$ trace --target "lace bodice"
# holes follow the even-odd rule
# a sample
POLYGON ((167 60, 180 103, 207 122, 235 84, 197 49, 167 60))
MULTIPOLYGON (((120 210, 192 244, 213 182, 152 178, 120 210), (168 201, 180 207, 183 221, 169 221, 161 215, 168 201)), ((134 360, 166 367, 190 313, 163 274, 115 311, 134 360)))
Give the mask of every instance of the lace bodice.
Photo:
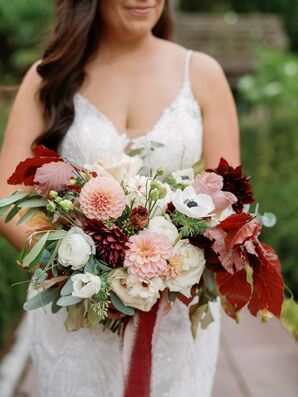
POLYGON ((154 170, 161 167, 165 170, 165 174, 175 170, 192 166, 201 156, 203 139, 201 113, 200 108, 192 92, 189 76, 189 63, 191 54, 189 50, 186 57, 184 79, 181 90, 173 101, 163 112, 161 116, 150 131, 135 139, 131 139, 124 133, 119 132, 112 121, 107 118, 103 113, 80 94, 76 94, 74 98, 75 114, 75 119, 60 147, 61 153, 70 160, 82 164, 95 162, 98 158, 124 151, 128 145, 134 148, 142 147, 149 148, 152 141, 164 145, 149 153, 150 168, 154 170))
MULTIPOLYGON (((53 316, 49 308, 46 315, 42 309, 29 312, 32 357, 37 369, 41 397, 121 397, 122 383, 121 355, 119 343, 119 337, 109 332, 103 332, 99 326, 96 330, 83 329, 70 334, 66 332, 63 323, 67 315, 64 308, 53 316)), ((144 135, 132 140, 125 134, 120 134, 110 120, 82 96, 78 94, 74 96, 75 119, 59 149, 62 155, 79 164, 91 163, 101 157, 121 152, 129 144, 135 147, 149 147, 151 141, 164 144, 150 153, 149 164, 154 170, 161 166, 167 171, 189 167, 200 158, 202 151, 203 132, 200 108, 192 93, 189 77, 189 63, 192 51, 188 51, 186 56, 184 84, 180 92, 169 107, 165 109, 160 118, 151 130, 144 135)), ((187 308, 180 302, 176 302, 171 311, 161 321, 160 334, 154 354, 153 373, 153 397, 210 397, 217 358, 220 328, 219 315, 219 306, 217 302, 211 305, 215 321, 207 330, 200 329, 195 342, 191 335, 187 308)))

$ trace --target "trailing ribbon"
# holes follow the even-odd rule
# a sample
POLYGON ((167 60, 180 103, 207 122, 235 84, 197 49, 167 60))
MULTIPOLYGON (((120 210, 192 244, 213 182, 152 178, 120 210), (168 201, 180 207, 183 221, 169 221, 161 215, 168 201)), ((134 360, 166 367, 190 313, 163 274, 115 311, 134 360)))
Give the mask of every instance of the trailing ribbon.
POLYGON ((158 338, 160 322, 161 317, 166 313, 166 303, 167 298, 164 294, 161 299, 157 302, 149 312, 144 312, 140 311, 125 325, 122 337, 125 380, 124 391, 123 397, 151 397, 152 366, 153 360, 153 352, 158 338))

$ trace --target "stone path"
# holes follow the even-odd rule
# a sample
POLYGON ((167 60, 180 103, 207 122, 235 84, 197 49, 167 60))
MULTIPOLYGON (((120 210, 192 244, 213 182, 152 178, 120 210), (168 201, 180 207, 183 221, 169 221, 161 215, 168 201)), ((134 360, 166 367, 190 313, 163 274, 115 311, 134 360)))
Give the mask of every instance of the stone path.
MULTIPOLYGON (((221 347, 214 389, 213 397, 298 397, 298 348, 291 336, 274 320, 265 325, 251 317, 247 313, 243 313, 240 326, 236 324, 231 320, 222 314, 222 334, 221 347)), ((23 379, 14 397, 39 397, 35 380, 34 370, 29 362, 23 379)))

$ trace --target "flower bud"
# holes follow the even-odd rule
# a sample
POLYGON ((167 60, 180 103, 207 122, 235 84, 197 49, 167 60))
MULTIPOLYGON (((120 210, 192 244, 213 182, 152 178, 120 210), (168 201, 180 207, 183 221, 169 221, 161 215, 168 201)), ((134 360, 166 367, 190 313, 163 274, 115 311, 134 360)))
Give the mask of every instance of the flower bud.
POLYGON ((160 188, 159 193, 159 199, 162 199, 166 197, 167 193, 167 189, 165 187, 161 187, 163 188, 160 188))
POLYGON ((50 191, 49 195, 51 199, 55 200, 58 196, 58 193, 57 192, 52 190, 53 191, 50 191))
POLYGON ((152 190, 151 191, 149 196, 150 200, 155 201, 157 201, 159 198, 160 191, 159 188, 155 188, 152 190))
POLYGON ((143 229, 148 224, 149 218, 148 212, 146 208, 142 206, 137 206, 139 207, 134 208, 132 212, 131 213, 130 218, 132 225, 138 229, 143 229))
POLYGON ((156 172, 156 176, 162 176, 164 172, 162 168, 158 168, 156 172))
POLYGON ((56 205, 53 201, 49 201, 46 207, 47 209, 50 213, 54 213, 56 209, 56 205))
POLYGON ((73 204, 70 200, 65 199, 63 200, 59 203, 62 208, 67 212, 72 210, 74 209, 74 205, 73 204))

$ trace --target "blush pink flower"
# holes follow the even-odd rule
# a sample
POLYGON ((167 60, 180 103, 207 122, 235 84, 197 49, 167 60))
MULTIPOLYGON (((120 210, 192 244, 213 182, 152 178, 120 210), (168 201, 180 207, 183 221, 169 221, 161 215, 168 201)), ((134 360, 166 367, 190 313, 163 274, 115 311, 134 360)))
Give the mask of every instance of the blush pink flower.
POLYGON ((224 180, 222 176, 217 174, 213 172, 206 172, 202 175, 198 175, 195 179, 193 186, 197 194, 207 194, 211 196, 215 206, 215 211, 222 211, 229 206, 237 202, 237 197, 230 192, 226 191, 222 191, 224 184, 224 180))
POLYGON ((125 194, 119 183, 113 177, 96 177, 87 182, 81 190, 80 199, 80 205, 81 209, 87 218, 102 221, 121 216, 125 207, 125 194))
POLYGON ((145 230, 129 238, 130 247, 126 254, 124 265, 128 270, 128 273, 132 275, 136 275, 140 277, 146 277, 150 278, 162 275, 164 274, 168 266, 167 261, 171 256, 173 251, 170 240, 164 235, 145 230))

